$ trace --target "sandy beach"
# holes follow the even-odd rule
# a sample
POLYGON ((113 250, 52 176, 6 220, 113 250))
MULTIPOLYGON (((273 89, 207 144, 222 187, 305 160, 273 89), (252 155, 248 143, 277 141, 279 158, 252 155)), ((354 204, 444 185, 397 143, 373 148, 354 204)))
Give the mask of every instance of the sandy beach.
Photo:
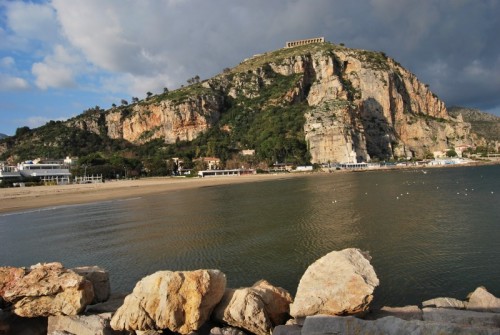
POLYGON ((51 186, 43 186, 19 188, 10 188, 0 189, 0 213, 5 213, 54 206, 89 203, 107 200, 124 198, 178 190, 220 185, 265 181, 296 177, 304 174, 274 174, 262 175, 197 178, 173 178, 169 177, 157 178, 147 178, 135 180, 127 180, 113 181, 96 184, 78 184, 51 186))

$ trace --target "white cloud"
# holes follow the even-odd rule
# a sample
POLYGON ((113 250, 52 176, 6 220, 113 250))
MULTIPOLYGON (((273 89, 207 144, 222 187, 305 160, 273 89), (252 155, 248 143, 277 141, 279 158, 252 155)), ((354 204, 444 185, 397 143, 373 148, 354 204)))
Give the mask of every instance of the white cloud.
POLYGON ((83 66, 80 57, 75 53, 70 51, 61 45, 56 45, 54 48, 53 53, 45 57, 42 62, 33 63, 32 72, 35 77, 36 86, 42 89, 55 88, 67 88, 76 86, 75 76, 83 66))
POLYGON ((11 1, 5 3, 3 6, 5 7, 7 24, 17 37, 32 40, 37 40, 47 42, 53 42, 58 36, 58 27, 54 9, 48 4, 40 4, 29 2, 11 1))
POLYGON ((0 59, 0 67, 2 68, 9 69, 15 66, 15 61, 13 57, 11 57, 7 56, 0 59))
POLYGON ((31 88, 29 84, 25 79, 18 77, 7 75, 0 73, 0 91, 24 90, 31 88))

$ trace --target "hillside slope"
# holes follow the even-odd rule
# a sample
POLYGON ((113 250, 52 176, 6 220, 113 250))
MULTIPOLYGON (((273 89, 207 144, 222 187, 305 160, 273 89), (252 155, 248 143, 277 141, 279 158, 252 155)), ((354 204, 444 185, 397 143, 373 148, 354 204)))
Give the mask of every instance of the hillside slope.
MULTIPOLYGON (((190 160, 203 156, 218 156, 225 162, 242 160, 238 153, 243 149, 256 149, 255 161, 268 162, 315 163, 369 161, 373 159, 410 158, 421 158, 432 152, 463 144, 473 144, 475 138, 470 135, 470 124, 449 115, 443 102, 412 74, 382 53, 351 49, 327 43, 319 43, 283 49, 252 57, 208 80, 149 98, 130 105, 124 105, 107 110, 91 109, 79 116, 57 125, 73 129, 73 136, 81 139, 84 134, 94 134, 93 139, 99 138, 103 144, 99 150, 134 150, 140 158, 163 152, 165 157, 175 155, 190 160)), ((21 145, 23 138, 0 143, 1 156, 22 158, 28 152, 16 153, 15 148, 21 145)), ((53 141, 45 141, 39 136, 45 147, 50 146, 69 153, 71 149, 62 136, 53 136, 53 141)), ((73 154, 81 155, 73 144, 73 154)), ((37 137, 35 129, 28 135, 37 137)))
POLYGON ((461 115, 464 121, 471 124, 472 131, 480 136, 485 138, 488 142, 495 141, 500 141, 500 117, 474 109, 455 106, 448 109, 451 116, 458 117, 461 115))

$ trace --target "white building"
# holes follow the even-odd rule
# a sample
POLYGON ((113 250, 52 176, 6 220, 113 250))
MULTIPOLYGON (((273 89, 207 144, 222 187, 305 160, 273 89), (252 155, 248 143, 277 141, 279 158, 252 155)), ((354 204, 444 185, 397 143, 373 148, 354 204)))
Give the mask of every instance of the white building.
POLYGON ((26 162, 18 165, 17 169, 21 176, 25 178, 39 178, 43 183, 54 182, 57 184, 69 184, 70 180, 71 174, 68 169, 59 164, 34 164, 30 162, 26 162))

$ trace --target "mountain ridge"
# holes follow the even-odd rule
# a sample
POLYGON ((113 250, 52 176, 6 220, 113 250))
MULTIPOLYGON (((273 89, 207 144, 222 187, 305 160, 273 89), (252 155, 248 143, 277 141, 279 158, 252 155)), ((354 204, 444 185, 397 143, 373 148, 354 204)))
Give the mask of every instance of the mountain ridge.
MULTIPOLYGON (((130 105, 124 104, 105 111, 97 107, 65 122, 52 122, 54 127, 68 127, 75 143, 86 137, 98 138, 107 143, 98 150, 111 154, 112 150, 132 151, 141 159, 146 156, 159 155, 165 158, 178 156, 190 161, 203 156, 218 156, 226 167, 260 163, 289 162, 294 164, 366 161, 405 158, 422 158, 437 150, 445 150, 456 145, 472 145, 481 140, 470 133, 470 124, 449 115, 443 102, 412 74, 398 63, 381 52, 351 49, 329 43, 317 43, 303 46, 282 49, 253 56, 209 79, 172 91, 152 96, 130 105), (253 161, 238 154, 243 149, 254 149, 256 153, 253 161)), ((49 140, 40 139, 34 130, 25 136, 31 136, 31 144, 39 142, 48 147, 76 155, 82 155, 55 135, 49 140)), ((6 144, 0 145, 1 157, 21 159, 26 153, 14 152, 19 137, 6 144)))

